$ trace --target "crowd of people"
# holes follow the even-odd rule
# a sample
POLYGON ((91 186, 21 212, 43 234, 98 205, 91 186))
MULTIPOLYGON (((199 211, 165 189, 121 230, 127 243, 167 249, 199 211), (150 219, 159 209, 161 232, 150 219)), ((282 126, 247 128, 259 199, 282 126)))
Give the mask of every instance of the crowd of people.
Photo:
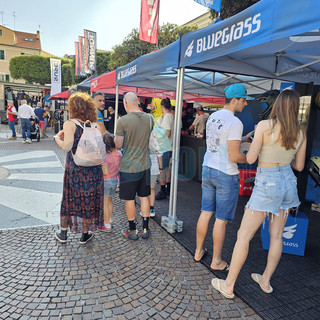
POLYGON ((32 124, 38 123, 37 125, 41 134, 41 138, 47 138, 46 131, 49 124, 50 116, 50 105, 44 105, 40 101, 33 107, 24 99, 19 100, 18 107, 15 107, 13 100, 7 100, 7 116, 9 127, 13 135, 8 140, 17 140, 17 135, 15 127, 16 123, 18 123, 18 132, 22 134, 23 143, 32 143, 31 134, 32 124))
MULTIPOLYGON (((296 92, 289 90, 282 91, 275 102, 269 120, 260 121, 255 130, 242 137, 243 123, 235 116, 235 112, 241 112, 247 104, 247 89, 241 84, 234 84, 225 88, 225 107, 207 117, 201 107, 197 109, 198 117, 189 125, 190 131, 196 127, 202 135, 205 129, 207 149, 204 157, 202 175, 202 207, 196 230, 196 249, 193 260, 200 262, 208 252, 204 245, 210 220, 215 215, 213 231, 213 251, 210 269, 229 272, 225 281, 217 278, 212 280, 212 286, 226 298, 234 298, 233 289, 238 275, 247 257, 250 241, 266 217, 270 218, 270 246, 266 268, 263 274, 252 273, 251 277, 260 287, 263 292, 269 293, 273 291, 270 280, 279 262, 282 251, 282 235, 289 211, 299 206, 296 181, 292 168, 298 171, 303 169, 305 160, 306 138, 298 122, 299 98, 296 92), (233 221, 238 200, 239 188, 239 178, 238 163, 253 163, 258 161, 257 176, 252 194, 246 206, 230 264, 222 256, 227 224, 233 221), (241 142, 251 142, 250 148, 246 154, 240 151, 241 142)), ((171 151, 158 154, 149 152, 149 138, 153 130, 154 122, 149 115, 140 108, 137 96, 132 92, 128 92, 122 100, 127 113, 118 120, 114 138, 104 127, 102 113, 104 106, 103 94, 97 92, 92 99, 87 93, 77 93, 71 96, 69 102, 70 118, 80 121, 84 126, 88 119, 91 123, 97 122, 106 147, 106 157, 101 164, 88 167, 77 166, 73 158, 83 130, 72 121, 65 121, 63 128, 55 137, 57 144, 67 152, 61 208, 61 227, 56 233, 56 239, 62 243, 67 241, 67 231, 69 227, 72 232, 82 232, 79 244, 84 244, 91 240, 95 230, 110 232, 112 228, 113 197, 119 184, 119 197, 124 200, 129 227, 121 231, 122 236, 130 240, 145 239, 150 237, 149 218, 155 216, 154 207, 155 199, 162 199, 170 195, 170 167, 171 151), (136 196, 140 197, 141 211, 143 222, 141 233, 137 229, 136 218, 136 196), (154 191, 156 180, 159 173, 161 189, 156 196, 154 191)), ((161 100, 162 117, 156 123, 165 129, 168 137, 172 142, 174 126, 174 118, 169 98, 161 100)))

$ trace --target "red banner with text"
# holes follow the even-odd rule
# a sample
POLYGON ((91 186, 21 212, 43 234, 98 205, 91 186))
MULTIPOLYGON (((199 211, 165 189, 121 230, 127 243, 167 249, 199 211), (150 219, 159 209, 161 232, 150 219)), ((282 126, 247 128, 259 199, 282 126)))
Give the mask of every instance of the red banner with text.
POLYGON ((158 37, 159 15, 159 6, 160 0, 141 0, 141 9, 140 26, 139 39, 143 41, 149 42, 153 44, 158 44, 158 37))

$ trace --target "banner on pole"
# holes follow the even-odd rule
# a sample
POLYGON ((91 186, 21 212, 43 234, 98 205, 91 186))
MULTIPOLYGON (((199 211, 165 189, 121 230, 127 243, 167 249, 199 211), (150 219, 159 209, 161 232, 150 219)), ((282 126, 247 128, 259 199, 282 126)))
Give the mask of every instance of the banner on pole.
POLYGON ((85 30, 84 28, 85 51, 86 61, 86 68, 89 72, 91 71, 95 71, 96 69, 96 53, 97 45, 96 36, 96 32, 85 30))
POLYGON ((211 9, 212 9, 217 12, 221 12, 221 0, 193 0, 196 2, 211 9))
POLYGON ((79 42, 75 42, 75 76, 80 76, 80 65, 79 48, 79 42))
POLYGON ((141 0, 141 7, 140 26, 139 39, 143 41, 149 42, 153 44, 158 44, 158 36, 159 14, 159 6, 160 0, 141 0))
POLYGON ((61 86, 62 82, 61 75, 61 61, 60 59, 50 58, 51 78, 51 95, 53 95, 61 92, 61 86))
POLYGON ((86 76, 87 72, 88 73, 86 69, 86 63, 85 46, 85 42, 84 37, 80 36, 78 37, 79 43, 79 52, 80 70, 80 76, 86 76))

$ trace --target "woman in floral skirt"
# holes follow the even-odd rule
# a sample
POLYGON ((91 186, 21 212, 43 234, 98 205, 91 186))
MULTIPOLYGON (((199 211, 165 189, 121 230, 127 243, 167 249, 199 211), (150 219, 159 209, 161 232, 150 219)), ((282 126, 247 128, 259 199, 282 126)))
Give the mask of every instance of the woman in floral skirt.
MULTIPOLYGON (((59 146, 67 152, 63 188, 63 195, 61 205, 60 217, 61 221, 61 228, 56 232, 55 236, 58 241, 62 243, 67 242, 67 231, 69 226, 72 233, 83 232, 79 244, 85 244, 93 238, 93 232, 104 225, 104 212, 103 207, 104 185, 103 174, 101 165, 87 167, 77 166, 74 161, 72 155, 76 152, 77 146, 83 131, 81 127, 69 120, 64 123, 63 130, 58 132, 54 139, 59 146)), ((97 109, 92 99, 88 94, 79 92, 72 95, 69 100, 69 111, 70 119, 75 119, 84 124, 88 119, 92 122, 97 122, 97 109)))

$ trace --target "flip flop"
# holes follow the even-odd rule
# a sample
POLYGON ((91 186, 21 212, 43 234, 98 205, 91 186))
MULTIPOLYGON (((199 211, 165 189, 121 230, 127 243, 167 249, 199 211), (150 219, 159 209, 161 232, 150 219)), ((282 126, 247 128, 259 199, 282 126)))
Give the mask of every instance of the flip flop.
POLYGON ((226 266, 222 269, 214 269, 210 267, 210 270, 214 272, 217 271, 225 272, 230 270, 226 270, 230 267, 230 263, 226 262, 226 266))
POLYGON ((268 294, 272 293, 273 291, 273 289, 269 283, 270 289, 266 289, 262 287, 262 285, 260 281, 261 275, 260 275, 256 273, 252 273, 251 276, 252 279, 258 284, 259 284, 260 287, 262 291, 268 294))
POLYGON ((197 261, 194 257, 194 259, 195 262, 199 262, 206 256, 208 252, 207 248, 206 247, 204 250, 203 248, 203 253, 200 259, 198 260, 197 261))
POLYGON ((214 289, 218 291, 221 295, 228 299, 234 299, 234 294, 228 294, 223 291, 220 286, 220 283, 221 279, 215 278, 213 278, 211 282, 212 285, 214 289), (217 279, 217 281, 215 285, 214 280, 217 279))

